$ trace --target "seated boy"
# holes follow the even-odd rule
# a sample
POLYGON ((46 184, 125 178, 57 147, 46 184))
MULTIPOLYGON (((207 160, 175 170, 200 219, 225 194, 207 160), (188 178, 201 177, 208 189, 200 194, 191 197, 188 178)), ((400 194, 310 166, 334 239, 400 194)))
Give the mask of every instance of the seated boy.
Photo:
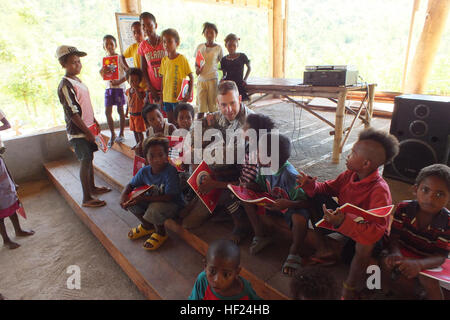
POLYGON ((143 150, 149 164, 140 169, 130 182, 124 189, 121 195, 120 205, 134 214, 141 222, 139 226, 133 229, 128 233, 128 237, 133 240, 150 234, 150 238, 143 245, 146 250, 155 250, 161 246, 168 237, 164 225, 165 220, 176 217, 180 208, 184 205, 181 195, 177 170, 168 163, 168 156, 169 142, 167 138, 161 137, 144 139, 144 145, 143 150), (150 194, 145 193, 130 201, 128 196, 133 189, 144 185, 148 185, 153 187, 149 190, 150 194))
MULTIPOLYGON (((264 150, 264 146, 259 145, 259 165, 266 168, 272 166, 274 156, 279 155, 279 165, 278 170, 270 175, 262 175, 260 171, 256 180, 257 188, 252 188, 258 191, 263 191, 267 192, 277 199, 273 205, 265 207, 273 214, 283 215, 285 219, 292 231, 293 240, 289 250, 289 254, 282 268, 282 273, 286 275, 292 276, 296 269, 300 268, 301 258, 299 254, 305 239, 307 228, 307 222, 309 218, 309 211, 301 208, 305 206, 306 197, 302 189, 296 187, 296 177, 298 174, 297 170, 288 162, 291 152, 291 142, 286 136, 270 133, 266 135, 267 140, 261 139, 260 141, 267 141, 267 151, 272 160, 266 164, 261 164, 261 150, 264 150), (272 138, 273 135, 279 146, 279 153, 273 151, 272 138), (284 216, 281 211, 285 211, 284 216)), ((250 254, 256 254, 272 242, 274 238, 265 230, 265 226, 258 214, 256 205, 249 204, 245 204, 244 207, 251 223, 255 234, 250 249, 250 254)))
POLYGON ((231 241, 221 239, 215 241, 210 244, 207 252, 205 270, 199 274, 188 300, 260 300, 253 289, 250 283, 239 275, 240 271, 240 254, 239 247, 231 241))
MULTIPOLYGON (((341 204, 350 203, 366 210, 391 205, 392 201, 389 187, 378 171, 378 167, 390 161, 398 152, 398 140, 388 133, 371 128, 361 131, 358 141, 354 145, 346 161, 347 170, 339 175, 335 180, 329 180, 322 183, 316 181, 317 177, 313 178, 300 171, 297 181, 306 193, 312 200, 316 214, 332 224, 342 234, 356 240, 348 240, 345 252, 350 251, 351 262, 349 274, 344 282, 343 299, 357 298, 357 291, 362 290, 364 276, 375 245, 383 236, 388 228, 389 217, 381 224, 354 221, 355 217, 347 216, 339 210, 333 212, 327 208, 337 209, 341 204), (339 205, 332 199, 333 195, 338 197, 339 205)), ((314 258, 320 263, 327 262, 334 254, 325 246, 322 229, 316 232, 318 243, 318 248, 314 258)))
POLYGON ((400 202, 395 213, 389 240, 388 255, 382 259, 383 271, 390 275, 384 279, 391 279, 391 274, 400 275, 402 280, 413 287, 418 281, 424 288, 428 299, 443 299, 443 294, 438 281, 420 274, 421 270, 437 268, 442 265, 448 256, 450 249, 450 230, 449 225, 450 211, 445 207, 450 199, 450 168, 443 164, 434 164, 422 169, 416 179, 414 190, 417 200, 400 202), (408 258, 405 254, 404 248, 422 258, 408 258))

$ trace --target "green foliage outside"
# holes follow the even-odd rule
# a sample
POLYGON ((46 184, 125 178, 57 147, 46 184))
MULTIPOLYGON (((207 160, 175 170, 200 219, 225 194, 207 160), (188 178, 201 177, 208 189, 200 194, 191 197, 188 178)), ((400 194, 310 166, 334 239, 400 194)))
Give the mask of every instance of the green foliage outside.
MULTIPOLYGON (((82 59, 83 67, 80 77, 89 88, 97 119, 105 123, 104 108, 104 84, 98 73, 104 53, 101 40, 106 33, 117 36, 114 12, 120 12, 119 0, 68 0, 62 1, 40 0, 17 1, 5 0, 0 2, 0 74, 0 107, 6 114, 12 125, 22 133, 28 133, 64 125, 63 113, 56 92, 61 77, 64 73, 55 56, 57 46, 63 44, 73 45, 89 54, 82 59)), ((362 1, 340 0, 290 0, 288 34, 288 48, 286 66, 286 77, 301 79, 305 65, 336 64, 352 64, 357 66, 364 81, 378 83, 377 91, 400 91, 402 74, 412 5, 412 0, 368 0, 362 1)), ((265 77, 269 75, 268 14, 263 10, 214 5, 178 0, 142 0, 142 10, 152 12, 157 18, 159 32, 169 27, 177 29, 181 37, 179 51, 188 58, 193 69, 195 47, 203 41, 202 24, 206 21, 215 23, 219 30, 217 41, 225 49, 223 39, 230 32, 236 33, 241 39, 239 50, 246 53, 252 64, 252 77, 265 77)), ((447 23, 427 88, 427 93, 433 94, 448 95, 450 90, 450 63, 448 57, 450 50, 450 23, 447 23)), ((426 1, 417 15, 410 61, 422 28, 426 6, 426 1)))

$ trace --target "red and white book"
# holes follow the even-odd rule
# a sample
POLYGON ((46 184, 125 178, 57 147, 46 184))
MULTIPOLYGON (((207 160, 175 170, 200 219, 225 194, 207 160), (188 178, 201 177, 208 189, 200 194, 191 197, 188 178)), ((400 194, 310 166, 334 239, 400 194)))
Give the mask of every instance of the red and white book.
MULTIPOLYGON (((421 274, 434 279, 445 282, 445 283, 450 284, 450 259, 447 258, 444 263, 440 266, 436 268, 423 270, 419 273, 421 274)), ((411 258, 422 258, 424 257, 416 253, 412 252, 407 249, 403 247, 400 248, 401 253, 404 257, 411 258)))
MULTIPOLYGON (((338 208, 343 212, 351 217, 355 222, 360 223, 369 222, 380 223, 384 223, 386 217, 390 215, 394 207, 394 205, 365 210, 354 205, 349 203, 347 203, 338 208)), ((333 225, 323 219, 316 223, 316 227, 325 228, 331 230, 336 231, 333 225)))
POLYGON ((183 154, 183 137, 181 136, 166 136, 166 137, 169 141, 169 162, 176 168, 178 172, 184 172, 184 170, 181 165, 182 165, 183 159, 182 160, 183 154))
POLYGON ((100 127, 95 123, 89 127, 87 128, 91 131, 95 138, 95 142, 100 150, 106 153, 108 149, 107 145, 101 133, 100 127))
POLYGON ((104 72, 103 75, 103 80, 118 80, 119 78, 119 66, 118 68, 119 63, 119 59, 118 55, 114 55, 116 56, 112 56, 104 57, 102 62, 104 72))
POLYGON ((196 56, 195 64, 200 68, 202 68, 203 67, 205 63, 205 59, 202 54, 200 50, 198 50, 196 56))
POLYGON ((133 191, 132 190, 128 196, 130 201, 131 200, 134 199, 138 197, 146 192, 152 188, 153 186, 146 185, 135 188, 133 191))
MULTIPOLYGON (((257 192, 247 188, 230 184, 228 184, 228 188, 235 194, 238 199, 245 202, 250 203, 263 207, 269 205, 274 204, 276 200, 273 196, 266 192, 257 192)), ((280 211, 284 213, 288 210, 287 209, 280 211)))
MULTIPOLYGON (((189 91, 189 81, 190 80, 184 79, 181 86, 181 89, 177 98, 178 101, 180 101, 184 99, 187 95, 189 91)), ((193 100, 193 90, 191 90, 191 92, 187 101, 188 102, 192 102, 193 100)))
POLYGON ((134 161, 133 164, 133 176, 135 176, 139 170, 145 166, 146 164, 146 159, 139 156, 135 155, 134 161))
POLYGON ((27 219, 27 218, 23 205, 19 199, 19 209, 15 211, 19 214, 25 219, 27 219))
POLYGON ((187 182, 205 205, 208 209, 211 214, 216 207, 220 196, 223 190, 221 189, 214 189, 206 194, 200 194, 198 190, 200 185, 203 181, 206 176, 211 176, 213 179, 214 177, 213 173, 205 161, 202 161, 197 167, 193 173, 187 181, 187 182))

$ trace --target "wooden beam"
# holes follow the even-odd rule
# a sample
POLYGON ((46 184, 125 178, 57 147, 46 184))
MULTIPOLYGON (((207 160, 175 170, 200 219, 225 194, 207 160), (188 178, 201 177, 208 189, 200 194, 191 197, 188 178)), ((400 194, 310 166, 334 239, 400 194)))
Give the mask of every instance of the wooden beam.
POLYGON ((423 93, 431 72, 431 68, 441 39, 448 16, 450 5, 450 0, 429 0, 428 4, 427 13, 423 29, 417 46, 416 51, 406 83, 404 93, 423 93))
POLYGON ((140 14, 141 12, 141 0, 120 0, 120 4, 121 12, 124 13, 133 13, 140 14))
POLYGON ((408 38, 407 46, 406 50, 406 54, 403 73, 402 78, 401 87, 401 91, 403 91, 405 86, 405 81, 406 77, 409 58, 410 48, 412 35, 414 26, 415 16, 418 9, 420 5, 420 0, 414 0, 414 4, 413 4, 411 20, 408 38))
POLYGON ((283 0, 273 0, 273 53, 273 78, 284 78, 283 65, 283 60, 284 55, 283 50, 283 0))
POLYGON ((283 73, 283 77, 285 76, 286 64, 287 55, 288 27, 288 16, 289 4, 289 0, 284 0, 285 5, 284 6, 283 28, 283 62, 282 67, 283 73))

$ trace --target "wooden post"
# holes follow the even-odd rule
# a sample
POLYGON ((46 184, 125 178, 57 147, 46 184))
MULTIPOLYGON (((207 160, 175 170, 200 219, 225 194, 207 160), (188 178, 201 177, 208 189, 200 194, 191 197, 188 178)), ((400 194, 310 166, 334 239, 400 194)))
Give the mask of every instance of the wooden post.
POLYGON ((345 103, 347 91, 348 90, 344 89, 338 93, 338 101, 336 109, 335 122, 335 128, 333 148, 332 159, 332 163, 339 164, 341 150, 340 150, 343 133, 345 103))
POLYGON ((285 75, 286 66, 287 52, 287 48, 288 34, 287 29, 288 31, 288 16, 289 4, 289 0, 285 0, 284 12, 283 27, 283 62, 282 66, 283 74, 283 78, 285 75))
POLYGON ((273 51, 274 45, 274 40, 273 42, 274 37, 273 8, 273 3, 272 1, 269 5, 268 12, 268 30, 269 50, 269 76, 272 77, 274 76, 274 62, 273 64, 274 59, 274 55, 273 51))
POLYGON ((133 13, 140 14, 141 12, 141 0, 120 0, 120 4, 121 12, 124 13, 133 13))
POLYGON ((420 0, 414 0, 414 2, 412 12, 411 20, 408 38, 404 67, 402 78, 401 87, 401 91, 404 91, 406 74, 407 74, 407 71, 409 56, 411 41, 414 26, 415 16, 417 11, 420 5, 420 0))
POLYGON ((411 69, 408 76, 404 92, 407 93, 423 93, 425 87, 427 83, 431 70, 432 65, 442 36, 448 15, 450 6, 450 0, 429 0, 428 5, 426 18, 422 32, 417 46, 415 55, 411 65, 411 69))
POLYGON ((273 78, 284 78, 283 61, 284 54, 283 49, 283 0, 273 0, 273 57, 273 78))
POLYGON ((366 122, 365 124, 365 128, 371 127, 370 126, 373 113, 373 105, 375 92, 375 88, 376 84, 368 84, 368 94, 367 107, 367 111, 365 115, 366 122))

